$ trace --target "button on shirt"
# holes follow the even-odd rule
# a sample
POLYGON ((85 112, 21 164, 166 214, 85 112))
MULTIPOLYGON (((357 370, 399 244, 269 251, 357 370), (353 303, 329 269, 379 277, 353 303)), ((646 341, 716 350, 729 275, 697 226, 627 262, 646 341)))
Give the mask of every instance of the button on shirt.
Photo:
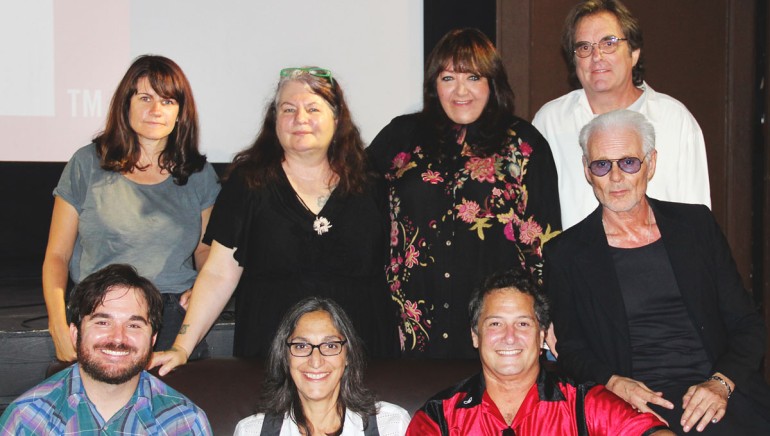
POLYGON ((390 262, 386 269, 386 276, 393 300, 400 310, 399 329, 402 349, 405 356, 439 358, 474 358, 478 355, 468 334, 467 307, 471 292, 482 278, 495 271, 524 266, 540 278, 542 265, 541 246, 560 230, 556 168, 548 145, 539 133, 525 121, 512 117, 501 145, 488 153, 481 152, 487 139, 475 125, 448 127, 445 142, 438 143, 417 115, 407 115, 393 120, 375 139, 367 150, 374 166, 383 176, 388 189, 390 217, 390 262))
POLYGON ((106 422, 86 395, 77 363, 56 374, 24 394, 10 405, 0 419, 1 435, 38 435, 45 434, 68 435, 111 435, 120 434, 143 435, 212 435, 206 414, 187 398, 147 372, 142 370, 136 391, 128 403, 106 422))

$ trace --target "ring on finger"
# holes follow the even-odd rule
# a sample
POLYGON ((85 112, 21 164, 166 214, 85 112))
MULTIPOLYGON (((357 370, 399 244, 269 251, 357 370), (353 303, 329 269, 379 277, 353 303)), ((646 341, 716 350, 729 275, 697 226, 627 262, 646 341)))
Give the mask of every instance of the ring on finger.
POLYGON ((715 417, 711 419, 711 423, 714 424, 716 424, 718 421, 719 420, 715 417))

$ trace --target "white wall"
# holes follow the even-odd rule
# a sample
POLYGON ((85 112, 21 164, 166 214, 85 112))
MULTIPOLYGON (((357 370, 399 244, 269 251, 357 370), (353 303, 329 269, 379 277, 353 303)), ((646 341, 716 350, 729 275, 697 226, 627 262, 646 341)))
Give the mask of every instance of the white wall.
POLYGON ((234 153, 247 146, 259 130, 266 102, 271 98, 281 67, 315 65, 329 68, 344 89, 355 120, 368 143, 393 116, 420 109, 423 56, 423 2, 411 0, 258 0, 246 1, 174 0, 1 0, 0 5, 0 58, 4 59, 0 77, 0 161, 66 161, 78 147, 86 144, 102 127, 112 93, 133 58, 144 53, 162 54, 175 60, 184 70, 192 85, 199 109, 202 134, 201 147, 212 162, 228 162, 234 153))

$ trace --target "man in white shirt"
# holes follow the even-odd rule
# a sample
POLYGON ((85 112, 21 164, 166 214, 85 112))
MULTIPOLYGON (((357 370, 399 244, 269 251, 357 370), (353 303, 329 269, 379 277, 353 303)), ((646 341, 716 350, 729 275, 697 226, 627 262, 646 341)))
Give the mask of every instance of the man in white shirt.
POLYGON ((544 105, 534 117, 533 123, 549 142, 557 169, 563 229, 567 229, 584 218, 599 205, 590 186, 586 183, 578 137, 580 129, 596 116, 617 109, 625 108, 643 113, 656 129, 656 139, 658 176, 650 182, 647 192, 652 197, 663 200, 710 205, 710 194, 706 153, 703 135, 698 123, 682 103, 667 95, 656 92, 643 81, 643 61, 641 57, 642 33, 638 22, 619 0, 589 0, 580 3, 572 9, 566 21, 562 44, 575 75, 582 87, 544 105))

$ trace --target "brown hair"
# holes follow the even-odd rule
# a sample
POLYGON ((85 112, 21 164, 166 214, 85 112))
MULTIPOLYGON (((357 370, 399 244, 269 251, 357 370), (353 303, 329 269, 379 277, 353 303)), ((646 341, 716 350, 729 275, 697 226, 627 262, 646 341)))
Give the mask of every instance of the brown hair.
MULTIPOLYGON (((562 36, 562 45, 563 53, 570 67, 570 80, 576 85, 580 85, 576 75, 575 54, 575 33, 580 20, 586 17, 603 12, 609 13, 615 16, 627 41, 630 51, 641 49, 643 45, 643 38, 640 24, 623 3, 618 0, 586 0, 573 7, 566 19, 562 36)), ((632 79, 635 86, 643 85, 644 73, 643 51, 641 51, 636 64, 632 70, 632 79)))
POLYGON ((474 289, 469 302, 468 311, 471 327, 474 332, 478 333, 478 322, 486 297, 493 292, 502 289, 514 289, 519 292, 531 296, 534 301, 534 310, 540 330, 547 330, 550 324, 550 306, 548 298, 538 285, 530 273, 521 268, 512 269, 495 272, 484 278, 479 286, 474 289))
POLYGON ((250 147, 238 153, 228 170, 225 179, 230 177, 235 170, 241 171, 241 175, 249 188, 255 189, 277 181, 281 170, 281 164, 284 158, 284 152, 277 136, 276 127, 278 97, 283 86, 290 81, 296 81, 307 85, 313 93, 324 99, 331 107, 337 121, 335 131, 327 153, 327 157, 332 170, 339 178, 336 190, 342 194, 358 194, 362 193, 368 180, 366 157, 364 150, 364 144, 359 131, 353 121, 342 90, 337 81, 331 77, 321 77, 308 73, 307 69, 321 69, 313 67, 309 67, 304 70, 297 70, 288 76, 281 77, 272 100, 267 106, 265 118, 259 133, 250 147))
POLYGON ((178 185, 184 185, 192 173, 202 170, 207 159, 198 151, 198 123, 197 112, 190 84, 180 67, 174 61, 162 56, 144 55, 136 58, 120 82, 112 98, 105 128, 94 140, 102 169, 118 172, 128 172, 135 169, 142 170, 146 168, 138 164, 141 153, 136 132, 130 127, 129 114, 131 99, 137 92, 137 85, 140 79, 147 78, 153 90, 164 98, 173 98, 179 105, 178 119, 159 158, 159 166, 171 174, 178 185))
POLYGON ((436 81, 439 75, 448 67, 453 67, 455 72, 475 74, 487 78, 490 90, 490 97, 478 121, 479 133, 480 137, 485 139, 473 150, 479 154, 488 155, 499 150, 503 144, 506 132, 514 111, 514 96, 502 60, 491 41, 480 30, 473 28, 464 28, 450 31, 441 38, 428 57, 425 68, 423 91, 423 108, 422 113, 434 137, 441 137, 452 122, 445 113, 439 100, 436 81))
POLYGON ((139 291, 144 297, 148 310, 148 320, 152 328, 153 334, 157 332, 161 326, 163 303, 161 294, 151 281, 139 275, 133 266, 125 264, 111 264, 89 275, 75 286, 70 297, 69 306, 70 322, 76 325, 79 331, 83 319, 94 312, 99 305, 103 304, 107 293, 117 287, 132 289, 139 291))

